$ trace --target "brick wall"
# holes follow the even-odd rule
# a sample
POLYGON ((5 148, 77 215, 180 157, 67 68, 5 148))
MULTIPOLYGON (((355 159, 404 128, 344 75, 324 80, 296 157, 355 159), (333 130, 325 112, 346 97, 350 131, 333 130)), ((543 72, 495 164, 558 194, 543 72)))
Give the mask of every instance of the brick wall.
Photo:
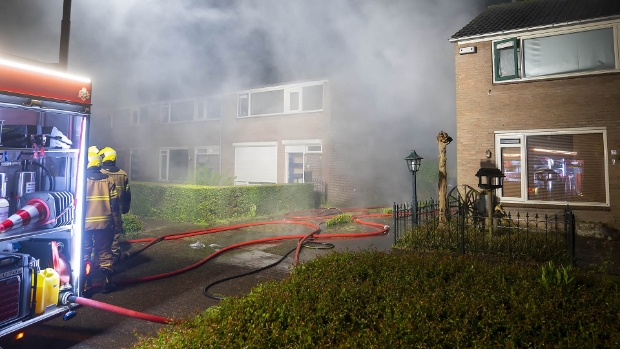
MULTIPOLYGON (((458 184, 469 184, 476 188, 477 180, 475 176, 481 161, 485 160, 485 150, 490 149, 495 159, 494 140, 494 131, 510 130, 549 129, 587 127, 607 127, 607 150, 615 149, 620 151, 620 74, 616 73, 513 83, 493 84, 492 57, 491 41, 463 45, 462 46, 477 46, 477 53, 473 54, 459 55, 458 50, 460 46, 455 43, 456 86, 457 156, 457 176, 458 184)), ((603 222, 616 229, 620 228, 620 163, 612 164, 612 158, 609 154, 610 209, 580 209, 575 212, 579 220, 603 222)), ((551 208, 548 206, 542 205, 537 208, 551 208)), ((559 207, 552 207, 556 212, 559 207)))

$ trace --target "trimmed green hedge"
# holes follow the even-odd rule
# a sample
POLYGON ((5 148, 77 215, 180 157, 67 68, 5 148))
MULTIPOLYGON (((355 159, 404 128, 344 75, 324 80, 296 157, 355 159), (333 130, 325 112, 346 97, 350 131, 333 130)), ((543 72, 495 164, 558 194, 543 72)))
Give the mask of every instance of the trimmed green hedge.
POLYGON ((138 216, 173 221, 202 223, 235 218, 261 216, 287 211, 300 210, 312 208, 313 202, 313 184, 291 184, 213 187, 184 184, 167 184, 140 182, 132 182, 132 212, 138 216))
POLYGON ((620 284, 617 277, 596 274, 551 264, 529 264, 506 261, 495 263, 471 257, 437 253, 424 253, 363 251, 358 253, 344 252, 328 254, 295 268, 290 277, 282 281, 258 284, 246 297, 226 297, 218 307, 212 307, 186 322, 179 325, 164 327, 155 338, 144 338, 134 348, 435 348, 620 348, 620 324, 618 312, 620 308, 620 284))

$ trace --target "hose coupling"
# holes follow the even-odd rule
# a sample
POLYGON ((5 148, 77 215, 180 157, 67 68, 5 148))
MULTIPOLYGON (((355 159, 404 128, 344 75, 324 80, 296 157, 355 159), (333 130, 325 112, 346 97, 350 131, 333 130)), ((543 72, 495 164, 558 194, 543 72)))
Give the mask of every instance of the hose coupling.
POLYGON ((69 304, 74 302, 75 298, 72 289, 71 285, 66 285, 60 286, 59 293, 59 304, 64 305, 69 305, 69 304))

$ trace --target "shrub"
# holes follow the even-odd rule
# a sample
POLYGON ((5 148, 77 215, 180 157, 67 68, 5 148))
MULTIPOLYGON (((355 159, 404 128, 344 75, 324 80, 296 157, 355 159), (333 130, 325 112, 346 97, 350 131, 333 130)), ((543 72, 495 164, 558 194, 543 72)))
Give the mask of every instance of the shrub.
POLYGON ((144 223, 140 220, 138 216, 130 212, 126 214, 121 215, 122 221, 122 229, 121 233, 124 235, 129 235, 136 234, 144 230, 144 223))
POLYGON ((512 258, 533 259, 540 262, 550 260, 565 261, 569 258, 563 233, 549 230, 548 232, 532 230, 525 230, 521 227, 513 223, 495 227, 492 234, 479 226, 469 223, 463 227, 459 225, 458 219, 451 219, 442 227, 438 227, 436 220, 431 220, 420 224, 414 228, 407 230, 404 235, 397 240, 395 247, 422 250, 441 250, 460 251, 463 244, 467 253, 488 253, 506 256, 512 258))
POLYGON ((352 216, 351 214, 339 214, 339 215, 326 221, 326 226, 329 227, 345 224, 350 223, 353 221, 352 216))
POLYGON ((297 184, 229 186, 214 187, 185 184, 171 184, 136 182, 132 182, 132 211, 141 217, 183 222, 209 223, 236 218, 263 216, 288 211, 302 210, 311 208, 313 204, 312 197, 313 183, 297 184))
POLYGON ((546 287, 541 284, 541 264, 493 263, 470 257, 457 257, 446 253, 372 252, 332 253, 295 268, 289 278, 279 282, 264 283, 254 288, 248 296, 227 298, 216 308, 212 308, 183 324, 165 327, 156 338, 142 339, 137 348, 385 348, 389 347, 408 348, 529 348, 534 347, 607 348, 620 346, 620 323, 617 318, 620 307, 620 287, 617 279, 607 275, 590 274, 573 269, 570 283, 551 283, 546 287))
POLYGON ((232 186, 236 177, 232 176, 229 171, 222 173, 217 172, 205 166, 196 168, 195 179, 195 185, 214 186, 232 186))

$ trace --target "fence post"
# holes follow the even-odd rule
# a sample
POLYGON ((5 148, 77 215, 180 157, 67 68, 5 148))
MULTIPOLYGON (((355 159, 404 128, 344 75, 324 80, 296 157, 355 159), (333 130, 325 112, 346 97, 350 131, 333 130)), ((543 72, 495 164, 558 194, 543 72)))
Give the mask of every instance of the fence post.
POLYGON ((565 224, 565 232, 567 236, 569 255, 571 265, 574 265, 575 257, 575 235, 576 231, 575 222, 575 217, 569 204, 567 205, 564 216, 565 224))
POLYGON ((457 225, 459 228, 461 235, 461 251, 464 256, 465 252, 464 234, 465 226, 465 215, 464 204, 459 201, 458 205, 459 215, 459 220, 457 225))
POLYGON ((393 225, 392 225, 394 229, 393 232, 393 243, 395 246, 397 239, 397 234, 398 230, 397 221, 397 206, 395 202, 393 204, 393 211, 392 209, 393 217, 393 225))
POLYGON ((328 200, 328 183, 326 182, 324 182, 324 198, 326 204, 328 200))

